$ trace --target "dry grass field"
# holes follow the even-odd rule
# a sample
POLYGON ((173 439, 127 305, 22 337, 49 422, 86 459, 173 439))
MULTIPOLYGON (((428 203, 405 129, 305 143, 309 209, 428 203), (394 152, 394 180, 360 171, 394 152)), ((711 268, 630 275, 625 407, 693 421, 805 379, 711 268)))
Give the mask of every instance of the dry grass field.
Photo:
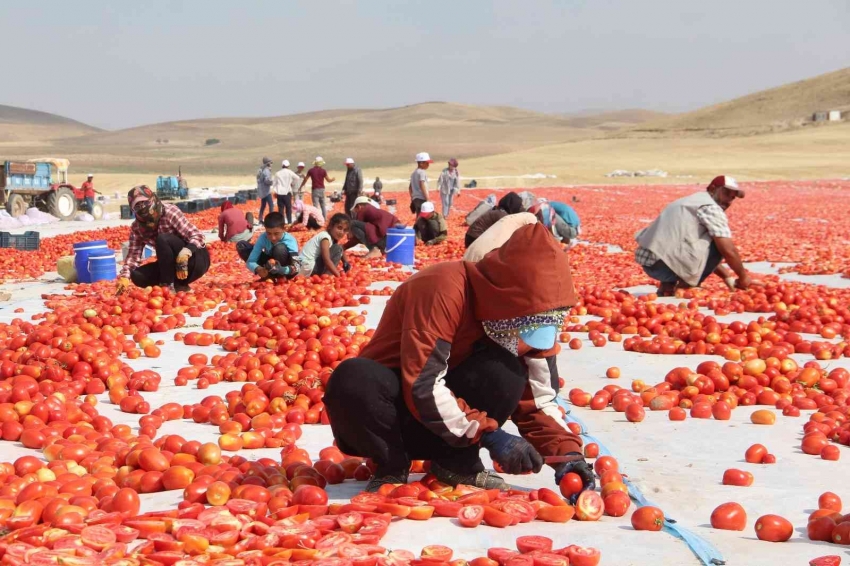
POLYGON ((53 155, 72 159, 72 182, 81 182, 88 171, 96 173, 97 187, 108 192, 122 191, 138 183, 153 183, 158 174, 175 174, 180 166, 191 187, 251 185, 261 156, 310 162, 317 153, 325 158, 332 176, 342 178, 344 157, 355 156, 367 179, 379 174, 388 190, 403 190, 413 166, 412 157, 417 151, 429 151, 434 159, 433 177, 450 156, 460 159, 462 176, 491 187, 653 182, 702 182, 722 171, 745 180, 840 177, 850 176, 850 123, 813 124, 810 117, 815 110, 850 109, 850 67, 681 115, 668 115, 642 110, 552 115, 505 107, 484 107, 435 102, 382 110, 337 110, 264 118, 225 118, 164 123, 107 132, 59 116, 0 105, 0 159, 22 159, 53 155), (604 175, 615 169, 644 170, 657 168, 669 172, 668 178, 608 178, 604 175))

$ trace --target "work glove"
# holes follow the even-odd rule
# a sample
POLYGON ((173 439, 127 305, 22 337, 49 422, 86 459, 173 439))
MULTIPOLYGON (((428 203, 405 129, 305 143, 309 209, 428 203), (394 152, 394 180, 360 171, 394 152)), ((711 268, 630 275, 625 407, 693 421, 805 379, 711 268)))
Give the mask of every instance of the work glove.
POLYGON ((188 278, 188 263, 192 255, 192 251, 187 248, 183 248, 179 253, 176 259, 176 275, 177 279, 184 280, 188 278))
POLYGON ((481 445, 487 449, 492 459, 499 464, 506 473, 513 474, 519 474, 529 472, 539 472, 542 468, 544 461, 542 457, 529 442, 523 439, 498 429, 484 434, 481 439, 481 445))
MULTIPOLYGON (((583 483, 583 490, 595 490, 596 484, 594 473, 592 467, 585 460, 582 454, 578 452, 570 452, 565 456, 574 458, 570 461, 564 462, 555 467, 555 480, 558 485, 562 479, 568 472, 576 473, 581 479, 583 483)), ((579 494, 575 494, 570 498, 570 503, 574 504, 577 499, 579 494)))
POLYGON ((430 246, 436 245, 436 241, 434 240, 430 240, 424 243, 427 245, 430 246))
POLYGON ((130 284, 130 280, 126 278, 122 277, 117 280, 116 287, 116 295, 121 295, 125 293, 129 288, 130 284))

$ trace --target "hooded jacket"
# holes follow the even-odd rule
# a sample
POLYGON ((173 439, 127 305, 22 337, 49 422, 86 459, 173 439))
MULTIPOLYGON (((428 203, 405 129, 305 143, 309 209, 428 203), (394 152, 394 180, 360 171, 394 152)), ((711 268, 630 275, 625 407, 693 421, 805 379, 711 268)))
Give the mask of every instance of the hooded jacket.
MULTIPOLYGON (((415 418, 450 445, 461 447, 477 443, 482 434, 496 430, 498 423, 453 394, 444 381, 446 373, 464 361, 472 353, 474 342, 486 337, 480 321, 513 318, 574 305, 576 301, 567 256, 542 225, 534 224, 520 228, 501 248, 488 254, 477 263, 458 261, 434 265, 412 276, 393 293, 372 339, 362 351, 361 356, 401 371, 404 401, 415 418)), ((556 403, 559 386, 556 359, 557 347, 541 356, 523 358, 528 371, 528 382, 520 402, 511 417, 522 435, 544 456, 580 451, 581 440, 567 429, 556 403)))

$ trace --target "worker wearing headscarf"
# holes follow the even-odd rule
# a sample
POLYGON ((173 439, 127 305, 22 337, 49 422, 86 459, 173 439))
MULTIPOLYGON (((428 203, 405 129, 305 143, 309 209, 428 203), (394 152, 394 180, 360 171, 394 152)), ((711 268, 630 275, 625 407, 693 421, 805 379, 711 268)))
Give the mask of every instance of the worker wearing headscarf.
POLYGON ((119 276, 118 293, 126 290, 131 280, 137 287, 160 286, 176 291, 189 291, 189 284, 203 276, 209 268, 210 259, 203 235, 175 205, 162 203, 150 188, 141 184, 128 192, 128 203, 136 218, 131 227, 128 254, 119 276), (143 250, 147 244, 156 249, 156 262, 141 265, 143 250))
POLYGON ((324 400, 337 446, 345 453, 371 458, 378 467, 366 491, 378 491, 384 484, 406 483, 411 460, 431 460, 431 473, 448 485, 467 484, 487 489, 508 487, 502 478, 485 469, 478 452, 484 447, 507 473, 540 472, 545 457, 559 457, 553 465, 557 482, 569 471, 579 474, 586 490, 595 488, 593 471, 581 455, 582 440, 568 429, 556 402, 559 387, 557 334, 576 298, 570 273, 569 258, 542 225, 537 223, 519 228, 505 244, 476 263, 457 261, 434 264, 411 277, 392 294, 373 337, 357 357, 344 361, 333 371, 324 400), (501 429, 509 417, 520 432, 518 437, 501 429))

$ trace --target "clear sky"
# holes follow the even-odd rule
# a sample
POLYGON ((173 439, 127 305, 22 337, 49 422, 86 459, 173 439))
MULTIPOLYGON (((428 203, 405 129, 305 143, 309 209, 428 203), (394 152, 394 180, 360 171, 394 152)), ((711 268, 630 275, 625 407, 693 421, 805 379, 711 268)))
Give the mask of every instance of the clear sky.
POLYGON ((0 103, 52 112, 108 129, 182 119, 234 116, 267 116, 336 108, 381 108, 438 100, 473 104, 508 105, 548 112, 637 107, 672 112, 684 111, 850 65, 850 2, 846 0, 551 0, 303 0, 1 0, 0 5, 0 51, 3 55, 0 103))

